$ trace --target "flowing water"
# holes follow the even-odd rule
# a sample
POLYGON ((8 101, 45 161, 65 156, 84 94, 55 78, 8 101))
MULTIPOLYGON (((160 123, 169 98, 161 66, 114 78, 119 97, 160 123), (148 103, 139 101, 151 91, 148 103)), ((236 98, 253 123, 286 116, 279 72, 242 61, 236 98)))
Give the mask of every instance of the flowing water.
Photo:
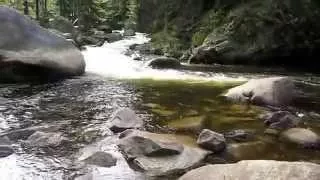
MULTIPOLYGON (((87 64, 86 75, 50 84, 0 84, 0 134, 32 127, 45 127, 50 130, 61 132, 72 141, 72 146, 59 148, 52 151, 42 151, 26 148, 21 141, 14 142, 15 154, 4 158, 0 158, 0 179, 23 179, 27 180, 42 179, 94 179, 144 179, 143 174, 130 169, 115 146, 115 141, 112 137, 106 138, 110 133, 105 126, 114 111, 120 107, 131 107, 145 122, 145 130, 156 132, 186 134, 195 139, 199 128, 209 128, 222 133, 236 129, 247 129, 255 132, 257 145, 246 148, 244 153, 240 153, 236 160, 247 159, 270 159, 295 161, 304 160, 320 163, 320 155, 318 151, 295 148, 280 142, 273 137, 265 136, 263 132, 265 128, 262 122, 256 117, 265 110, 254 106, 230 104, 218 96, 228 89, 249 79, 279 75, 287 75, 293 77, 304 93, 291 109, 301 116, 311 113, 320 113, 320 77, 312 74, 302 73, 290 73, 282 69, 266 69, 226 66, 198 67, 189 67, 184 70, 154 70, 145 66, 145 62, 132 60, 133 58, 124 54, 131 45, 136 43, 140 44, 149 41, 145 34, 138 34, 133 37, 99 47, 89 47, 83 52, 87 64), (82 168, 77 162, 88 153, 99 150, 110 152, 119 159, 117 165, 111 168, 82 168), (83 176, 88 171, 90 175, 83 176)), ((320 133, 320 119, 314 119, 306 122, 304 126, 309 127, 320 133)))

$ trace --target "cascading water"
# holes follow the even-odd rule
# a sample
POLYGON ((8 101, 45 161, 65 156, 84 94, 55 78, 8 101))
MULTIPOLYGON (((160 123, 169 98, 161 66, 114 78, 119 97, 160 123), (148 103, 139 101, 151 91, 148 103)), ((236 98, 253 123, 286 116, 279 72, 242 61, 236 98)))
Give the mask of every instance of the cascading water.
POLYGON ((144 61, 134 61, 132 57, 125 55, 125 53, 129 48, 130 45, 137 44, 141 44, 146 43, 150 41, 146 34, 140 33, 136 33, 136 35, 113 43, 106 43, 101 47, 89 47, 83 52, 86 62, 87 67, 86 70, 89 73, 93 73, 108 77, 124 79, 142 79, 165 80, 177 80, 204 81, 243 81, 247 79, 243 77, 231 77, 221 73, 210 73, 175 70, 163 70, 153 69, 144 65, 147 63, 144 61))

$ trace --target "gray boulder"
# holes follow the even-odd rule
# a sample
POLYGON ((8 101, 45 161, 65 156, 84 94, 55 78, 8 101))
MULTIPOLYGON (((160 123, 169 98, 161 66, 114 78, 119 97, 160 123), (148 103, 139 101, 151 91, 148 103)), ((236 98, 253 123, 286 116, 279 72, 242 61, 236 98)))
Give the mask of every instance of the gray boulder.
POLYGON ((320 176, 320 165, 306 162, 283 162, 263 160, 255 160, 253 161, 242 161, 238 163, 234 164, 226 164, 210 165, 201 167, 197 169, 191 171, 182 176, 179 180, 220 180, 224 179, 241 180, 272 180, 276 179, 287 180, 291 179, 300 180, 308 179, 309 180, 318 180, 320 176))
POLYGON ((56 35, 41 27, 27 17, 22 15, 17 11, 11 8, 4 6, 0 6, 0 19, 1 23, 0 36, 0 81, 10 82, 29 81, 46 81, 55 80, 71 76, 75 76, 83 74, 85 70, 85 64, 84 59, 81 53, 72 43, 61 37, 56 35))
POLYGON ((223 151, 226 147, 226 140, 223 135, 207 129, 204 129, 200 134, 197 141, 197 144, 203 148, 209 150, 214 151, 212 152, 217 153, 223 151))
MULTIPOLYGON (((127 143, 121 143, 122 142, 132 138, 133 137, 139 137, 151 140, 147 143, 153 142, 159 146, 160 146, 156 152, 161 152, 157 151, 161 149, 171 153, 161 153, 156 156, 153 155, 151 156, 144 155, 145 151, 140 152, 135 154, 135 157, 132 162, 135 167, 144 172, 149 176, 166 176, 179 174, 191 169, 199 165, 209 153, 209 152, 199 148, 193 145, 182 144, 182 139, 186 139, 188 137, 165 134, 156 134, 142 131, 134 130, 127 130, 120 135, 120 147, 122 149, 130 149, 136 148, 137 144, 127 143), (183 145, 183 149, 179 147, 183 145)), ((125 156, 130 156, 130 154, 127 154, 128 151, 124 151, 125 156)), ((141 144, 146 145, 146 143, 144 142, 141 144)), ((153 150, 148 152, 154 152, 153 150)))
POLYGON ((83 160, 85 163, 102 167, 111 167, 116 165, 117 161, 117 159, 110 154, 105 152, 97 152, 95 153, 89 157, 83 160))
POLYGON ((319 148, 320 150, 320 137, 314 132, 308 129, 300 128, 291 128, 281 133, 280 138, 282 140, 286 142, 287 142, 303 146, 309 148, 309 147, 314 148, 319 148))
POLYGON ((110 129, 114 132, 116 133, 121 132, 127 129, 133 129, 142 128, 143 126, 143 121, 139 118, 137 117, 136 113, 132 110, 128 108, 122 108, 124 109, 120 109, 115 112, 111 121, 111 124, 110 129))
POLYGON ((261 105, 282 106, 287 105, 291 103, 295 96, 294 83, 290 78, 284 77, 270 77, 272 78, 256 79, 251 80, 244 84, 231 89, 224 95, 226 98, 234 101, 251 103, 257 105, 261 105))
POLYGON ((174 58, 164 57, 157 57, 159 58, 155 58, 151 60, 147 63, 147 67, 148 66, 155 69, 179 69, 181 66, 180 61, 174 58))

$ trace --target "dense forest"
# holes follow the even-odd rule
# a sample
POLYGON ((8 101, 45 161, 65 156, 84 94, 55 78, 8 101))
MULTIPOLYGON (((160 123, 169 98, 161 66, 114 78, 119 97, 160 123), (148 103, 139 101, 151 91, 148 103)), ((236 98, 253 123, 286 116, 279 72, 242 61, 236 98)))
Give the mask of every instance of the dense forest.
MULTIPOLYGON (((152 46, 163 54, 194 63, 201 63, 210 64, 214 63, 231 64, 252 64, 301 65, 300 61, 291 60, 292 57, 308 57, 308 64, 312 66, 317 63, 314 59, 318 54, 320 38, 319 31, 319 2, 315 0, 263 0, 259 1, 255 0, 238 1, 202 0, 198 1, 192 0, 161 1, 157 0, 150 1, 146 0, 70 0, 36 0, 32 1, 14 0, 2 0, 0 4, 6 4, 15 8, 37 20, 44 26, 48 27, 51 20, 63 17, 90 36, 90 28, 105 27, 99 29, 129 29, 135 31, 151 33, 152 39, 152 46)), ((81 43, 97 44, 98 40, 90 37, 81 43)), ((60 31, 59 27, 51 27, 60 31)), ((60 19, 56 24, 62 24, 60 19)))

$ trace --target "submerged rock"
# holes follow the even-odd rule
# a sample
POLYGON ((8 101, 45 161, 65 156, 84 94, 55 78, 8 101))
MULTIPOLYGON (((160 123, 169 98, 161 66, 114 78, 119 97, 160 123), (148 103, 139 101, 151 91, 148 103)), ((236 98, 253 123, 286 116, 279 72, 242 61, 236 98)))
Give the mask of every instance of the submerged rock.
POLYGON ((226 147, 226 140, 223 135, 207 129, 204 129, 200 134, 197 141, 197 144, 203 148, 209 150, 214 151, 212 152, 217 153, 223 151, 226 147))
POLYGON ((29 147, 41 147, 39 148, 48 147, 57 147, 62 145, 66 142, 68 142, 67 138, 66 138, 61 134, 63 133, 49 133, 38 131, 29 136, 29 138, 23 143, 29 147))
POLYGON ((258 79, 251 80, 244 84, 228 90, 228 91, 224 96, 228 99, 235 101, 245 102, 252 103, 256 105, 261 105, 282 106, 287 105, 291 103, 295 96, 294 84, 290 78, 284 77, 274 77, 270 78, 258 79))
POLYGON ((6 137, 0 137, 0 158, 6 157, 14 153, 14 151, 12 147, 11 148, 11 143, 9 139, 6 137))
POLYGON ((203 125, 204 125, 205 120, 205 116, 192 116, 190 117, 185 117, 180 119, 172 120, 168 123, 168 127, 171 128, 172 128, 177 131, 199 131, 201 130, 203 125))
POLYGON ((179 61, 180 60, 178 60, 174 58, 164 57, 158 57, 160 58, 156 58, 151 60, 147 63, 147 67, 148 66, 155 69, 177 69, 181 67, 181 65, 179 61))
POLYGON ((27 17, 15 10, 4 6, 0 6, 0 19, 1 23, 0 38, 0 81, 4 82, 39 81, 48 81, 55 80, 71 76, 75 76, 83 74, 85 70, 85 62, 81 53, 72 43, 61 37, 56 35, 41 27, 27 17))
POLYGON ((264 123, 272 129, 279 129, 279 130, 291 128, 295 127, 300 123, 300 119, 291 113, 287 111, 276 111, 278 112, 269 113, 263 116, 262 118, 264 121, 264 123))
POLYGON ((104 152, 97 152, 95 153, 89 157, 83 160, 85 162, 88 164, 94 165, 102 167, 111 167, 116 165, 117 161, 118 160, 111 155, 111 154, 104 152))
POLYGON ((280 138, 284 141, 295 144, 300 145, 307 148, 315 148, 320 149, 320 136, 318 135, 314 132, 308 129, 300 128, 291 128, 281 133, 280 138))
MULTIPOLYGON (((166 134, 158 134, 135 130, 127 130, 120 135, 120 142, 129 140, 133 137, 139 137, 145 141, 146 139, 150 142, 147 143, 153 142, 162 147, 157 149, 165 149, 170 150, 170 153, 161 153, 156 156, 148 156, 143 153, 136 154, 136 158, 134 158, 132 162, 135 167, 144 172, 149 176, 164 176, 180 174, 199 165, 209 153, 209 152, 196 147, 193 145, 189 145, 184 141, 190 141, 188 137, 182 136, 166 134), (182 150, 181 145, 183 148, 182 150)), ((120 148, 129 150, 132 149, 136 149, 137 144, 127 143, 120 144, 120 148)), ((131 152, 129 151, 123 152, 127 157, 131 155, 125 152, 131 152)))
POLYGON ((225 137, 229 139, 231 139, 237 142, 245 142, 250 141, 254 139, 254 135, 252 131, 245 130, 239 129, 237 130, 233 130, 229 132, 225 133, 225 137))
POLYGON ((206 180, 215 179, 220 180, 224 179, 259 180, 263 179, 266 180, 282 179, 285 180, 294 179, 301 180, 305 179, 312 180, 318 180, 320 176, 320 165, 306 162, 286 162, 263 160, 256 160, 252 161, 242 161, 238 163, 234 164, 228 164, 210 165, 201 167, 197 169, 191 171, 182 176, 179 180, 206 180))
POLYGON ((228 144, 225 154, 224 153, 225 158, 231 161, 237 161, 245 159, 254 159, 258 157, 262 154, 265 154, 268 150, 268 144, 264 143, 266 142, 258 141, 251 141, 253 142, 235 143, 228 144))
POLYGON ((124 108, 116 111, 111 121, 111 125, 110 129, 114 132, 119 133, 117 132, 121 132, 127 129, 133 129, 142 128, 143 126, 143 121, 139 118, 137 117, 136 113, 132 110, 128 108, 124 108))

